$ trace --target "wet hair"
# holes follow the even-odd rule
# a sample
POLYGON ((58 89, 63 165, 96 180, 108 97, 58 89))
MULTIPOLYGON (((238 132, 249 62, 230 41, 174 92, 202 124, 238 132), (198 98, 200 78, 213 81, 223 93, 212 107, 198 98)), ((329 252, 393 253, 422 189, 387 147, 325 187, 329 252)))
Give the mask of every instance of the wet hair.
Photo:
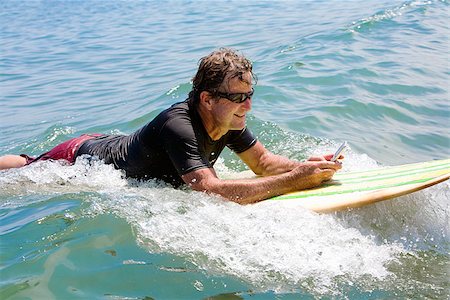
POLYGON ((196 104, 199 102, 200 92, 207 91, 215 94, 226 80, 227 82, 231 79, 237 77, 241 80, 244 81, 243 75, 250 72, 252 79, 256 82, 257 79, 255 75, 252 71, 252 63, 241 54, 237 53, 235 50, 227 48, 221 48, 200 59, 199 66, 196 74, 192 80, 193 86, 188 98, 192 99, 196 104))

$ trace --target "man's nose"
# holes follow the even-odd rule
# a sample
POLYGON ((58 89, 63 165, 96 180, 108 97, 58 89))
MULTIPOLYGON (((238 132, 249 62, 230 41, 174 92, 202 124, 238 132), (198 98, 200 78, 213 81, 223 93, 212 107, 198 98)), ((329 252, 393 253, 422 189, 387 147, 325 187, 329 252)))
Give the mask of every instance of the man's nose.
POLYGON ((248 98, 242 103, 246 110, 251 110, 252 102, 252 98, 250 98, 252 97, 248 98))

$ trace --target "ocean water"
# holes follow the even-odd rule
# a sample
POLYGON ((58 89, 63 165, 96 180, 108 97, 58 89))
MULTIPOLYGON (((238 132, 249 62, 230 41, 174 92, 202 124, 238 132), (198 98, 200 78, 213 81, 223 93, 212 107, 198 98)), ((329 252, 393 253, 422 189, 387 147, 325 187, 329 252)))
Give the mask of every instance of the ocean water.
MULTIPOLYGON (((11 153, 37 155, 67 139, 87 132, 132 133, 174 102, 185 100, 199 59, 220 46, 238 49, 253 61, 258 80, 248 125, 271 152, 302 160, 310 155, 333 151, 344 139, 350 143, 342 172, 450 157, 449 38, 449 1, 244 1, 7 1, 0 1, 0 155, 11 153)), ((242 206, 186 189, 175 190, 157 181, 137 182, 124 179, 122 173, 99 161, 88 163, 82 158, 70 167, 58 162, 37 163, 25 168, 0 172, 0 299, 421 299, 448 299, 450 295, 450 181, 410 195, 354 210, 318 215, 289 202, 266 202, 242 206)), ((217 163, 217 171, 224 176, 235 176, 246 167, 228 150, 217 163)))

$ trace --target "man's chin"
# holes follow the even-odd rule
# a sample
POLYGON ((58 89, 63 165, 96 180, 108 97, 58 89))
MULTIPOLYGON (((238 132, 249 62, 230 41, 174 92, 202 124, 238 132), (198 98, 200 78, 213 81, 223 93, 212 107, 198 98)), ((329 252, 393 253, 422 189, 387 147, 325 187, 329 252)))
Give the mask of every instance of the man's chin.
POLYGON ((246 123, 245 118, 243 121, 235 124, 234 123, 233 130, 241 130, 245 128, 246 127, 246 123))

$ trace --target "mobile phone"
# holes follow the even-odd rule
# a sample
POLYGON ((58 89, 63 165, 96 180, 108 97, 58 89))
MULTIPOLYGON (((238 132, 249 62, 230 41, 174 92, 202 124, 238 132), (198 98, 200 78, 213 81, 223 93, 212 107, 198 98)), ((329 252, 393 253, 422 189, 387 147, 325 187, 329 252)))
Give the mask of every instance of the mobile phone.
POLYGON ((347 147, 348 145, 346 141, 344 141, 337 150, 330 161, 334 162, 339 158, 342 153, 347 147))

